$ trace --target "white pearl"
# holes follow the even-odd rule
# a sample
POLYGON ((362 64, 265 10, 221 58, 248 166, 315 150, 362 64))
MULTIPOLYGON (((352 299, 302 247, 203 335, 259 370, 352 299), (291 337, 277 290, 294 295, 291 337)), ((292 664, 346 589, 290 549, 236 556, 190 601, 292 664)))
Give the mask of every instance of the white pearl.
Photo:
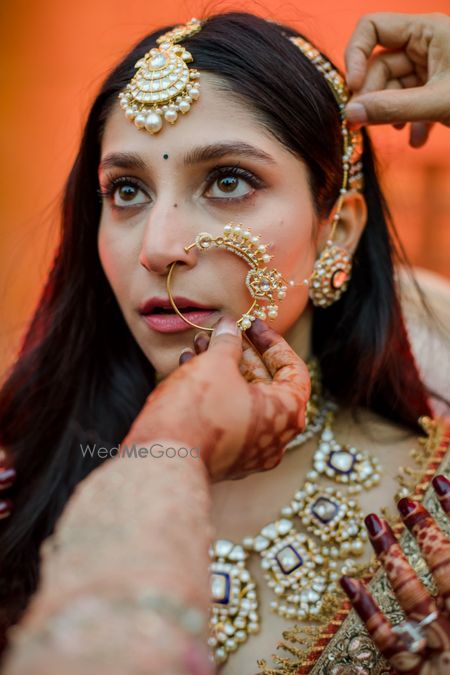
POLYGON ((146 118, 145 114, 141 113, 139 113, 135 118, 134 123, 137 128, 142 128, 144 127, 146 122, 146 118))
POLYGON ((269 310, 268 313, 268 317, 271 318, 276 318, 278 314, 277 310, 269 310))
POLYGON ((243 238, 246 239, 250 238, 251 236, 251 232, 248 230, 244 230, 242 234, 243 238))
POLYGON ((225 225, 224 228, 224 233, 228 233, 227 234, 231 232, 232 230, 232 229, 231 225, 225 225))
POLYGON ((193 100, 197 100, 199 97, 199 89, 196 87, 192 87, 190 90, 190 96, 191 96, 193 100))
POLYGON ((286 292, 281 290, 279 290, 277 294, 278 298, 280 299, 284 299, 286 296, 286 292))
POLYGON ((252 236, 251 239, 252 243, 258 243, 259 239, 259 237, 257 236, 252 236))
POLYGON ((164 54, 160 53, 152 58, 150 61, 149 66, 151 70, 159 69, 160 68, 166 64, 167 60, 164 54))
POLYGON ((145 119, 145 129, 151 133, 157 133, 161 129, 162 125, 162 119, 158 114, 154 112, 150 112, 145 119))
POLYGON ((236 233, 241 233, 241 227, 239 225, 235 225, 233 228, 233 231, 236 233))
POLYGON ((266 250, 266 246, 264 244, 260 244, 258 247, 258 251, 261 251, 259 252, 264 253, 266 250))
POLYGON ((179 104, 179 109, 182 114, 183 114, 187 113, 190 109, 190 103, 186 101, 181 101, 179 104))
POLYGON ((270 262, 271 256, 268 254, 264 254, 262 257, 263 262, 266 263, 270 262))
POLYGON ((166 121, 172 124, 177 120, 178 115, 176 111, 172 109, 167 110, 164 115, 166 121))

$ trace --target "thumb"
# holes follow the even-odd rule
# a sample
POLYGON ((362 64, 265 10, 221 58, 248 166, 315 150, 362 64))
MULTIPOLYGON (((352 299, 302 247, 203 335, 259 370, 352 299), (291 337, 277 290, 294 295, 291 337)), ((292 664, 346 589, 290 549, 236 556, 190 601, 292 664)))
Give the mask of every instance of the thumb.
POLYGON ((222 356, 230 356, 237 363, 242 355, 242 333, 234 318, 227 314, 222 316, 214 327, 208 347, 208 352, 220 351, 222 356))
POLYGON ((354 96, 346 106, 345 114, 350 124, 378 124, 423 121, 444 121, 449 115, 448 108, 450 103, 447 88, 437 86, 433 87, 424 86, 398 90, 391 89, 354 96))

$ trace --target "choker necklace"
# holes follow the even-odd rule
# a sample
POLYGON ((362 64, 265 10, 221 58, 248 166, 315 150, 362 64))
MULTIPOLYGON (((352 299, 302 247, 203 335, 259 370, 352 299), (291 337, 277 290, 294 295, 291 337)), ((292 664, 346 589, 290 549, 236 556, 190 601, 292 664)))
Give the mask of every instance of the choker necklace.
POLYGON ((340 592, 337 581, 342 574, 351 572, 356 566, 354 558, 363 554, 367 537, 362 514, 356 494, 379 483, 381 470, 378 460, 368 453, 348 445, 342 445, 336 440, 332 427, 338 407, 332 399, 323 396, 318 360, 314 359, 307 363, 311 377, 312 391, 307 410, 306 429, 286 445, 286 451, 296 448, 318 433, 318 445, 305 480, 288 503, 280 511, 277 518, 263 527, 255 536, 248 536, 238 543, 223 539, 216 540, 210 548, 210 573, 212 600, 209 624, 210 632, 208 643, 211 650, 211 659, 221 665, 252 635, 260 631, 260 617, 257 587, 246 565, 251 556, 258 557, 267 584, 275 594, 269 608, 280 616, 291 620, 321 622, 328 616, 340 592), (323 479, 339 485, 322 484, 323 479))

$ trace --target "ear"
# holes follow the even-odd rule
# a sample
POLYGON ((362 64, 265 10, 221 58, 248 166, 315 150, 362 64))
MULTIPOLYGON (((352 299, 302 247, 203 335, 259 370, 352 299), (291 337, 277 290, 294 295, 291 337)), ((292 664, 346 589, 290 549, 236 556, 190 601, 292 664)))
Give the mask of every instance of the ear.
MULTIPOLYGON (((357 246, 367 221, 367 205, 364 196, 359 192, 352 190, 344 195, 340 212, 340 217, 333 238, 333 242, 345 249, 348 253, 353 254, 357 246)), ((333 217, 337 205, 337 201, 331 213, 331 214, 319 224, 317 244, 319 253, 323 250, 331 234, 333 217)))

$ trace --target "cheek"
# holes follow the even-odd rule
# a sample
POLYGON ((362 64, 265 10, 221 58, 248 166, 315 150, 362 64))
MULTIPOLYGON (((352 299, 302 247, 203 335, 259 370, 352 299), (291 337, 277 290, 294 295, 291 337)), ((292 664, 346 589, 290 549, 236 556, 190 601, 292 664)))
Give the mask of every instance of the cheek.
POLYGON ((273 257, 268 266, 279 271, 287 281, 293 279, 297 285, 292 287, 288 285, 285 299, 275 301, 278 306, 278 316, 271 324, 279 333, 284 334, 304 312, 308 302, 308 287, 301 283, 310 276, 316 256, 316 251, 314 223, 314 214, 311 208, 299 206, 295 213, 291 213, 279 220, 276 227, 267 232, 267 240, 274 242, 270 249, 273 257))
POLYGON ((124 299, 123 296, 126 291, 126 280, 131 278, 132 266, 132 257, 127 248, 124 238, 115 233, 109 225, 101 222, 99 229, 97 242, 100 261, 105 274, 119 303, 124 299))

